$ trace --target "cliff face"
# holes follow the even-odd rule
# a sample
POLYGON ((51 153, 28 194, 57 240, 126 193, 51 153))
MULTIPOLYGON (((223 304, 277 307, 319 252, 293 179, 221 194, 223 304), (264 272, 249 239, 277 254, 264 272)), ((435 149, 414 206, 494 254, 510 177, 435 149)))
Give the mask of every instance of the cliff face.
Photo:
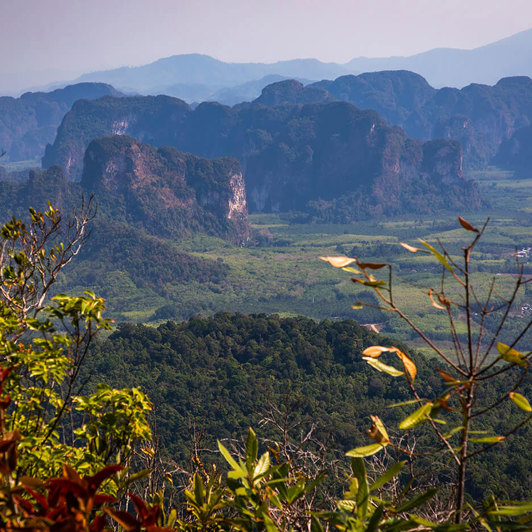
MULTIPOLYGON (((453 204, 438 203, 435 192, 436 183, 444 184, 440 178, 442 168, 446 167, 446 182, 462 192, 455 197, 467 200, 473 189, 464 179, 459 166, 444 161, 456 161, 461 159, 460 145, 453 141, 443 141, 442 155, 436 159, 423 159, 424 143, 410 140, 400 128, 388 126, 374 111, 361 111, 349 103, 343 102, 267 106, 261 103, 244 104, 231 108, 215 103, 203 103, 193 110, 179 100, 166 97, 115 98, 105 98, 91 102, 77 102, 64 119, 53 146, 48 149, 44 164, 56 163, 64 166, 71 179, 76 179, 81 173, 81 163, 84 147, 96 136, 125 133, 157 145, 167 144, 206 157, 232 156, 238 159, 243 170, 249 205, 252 211, 308 210, 309 202, 328 201, 348 195, 359 207, 343 214, 349 218, 369 216, 371 210, 382 213, 405 212, 403 191, 413 187, 419 199, 418 208, 428 213, 438 205, 453 208, 453 204), (373 196, 377 184, 393 182, 398 193, 373 196), (369 197, 377 206, 364 209, 369 197)), ((285 84, 294 95, 304 90, 301 85, 285 84)))
POLYGON ((83 190, 95 194, 102 212, 114 220, 125 221, 131 224, 142 226, 150 233, 167 237, 185 236, 199 231, 231 239, 241 244, 249 238, 246 197, 242 174, 237 161, 230 158, 210 160, 182 153, 173 148, 154 148, 124 135, 92 140, 86 151, 81 186, 83 190))
POLYGON ((20 98, 0 97, 0 147, 7 152, 7 156, 13 161, 34 159, 42 156, 46 145, 54 140, 57 128, 65 114, 77 99, 95 99, 106 95, 117 96, 122 95, 111 86, 101 83, 80 83, 50 92, 25 93, 20 98))
POLYGON ((184 118, 190 111, 188 105, 177 99, 164 96, 122 98, 104 97, 94 101, 82 100, 76 101, 59 126, 54 144, 47 146, 42 162, 45 168, 60 163, 71 180, 80 180, 85 150, 92 139, 112 135, 130 135, 146 143, 157 145, 176 145, 175 130, 179 128, 184 118))
POLYGON ((532 177, 532 126, 526 126, 515 131, 513 135, 502 143, 494 160, 495 164, 515 171, 517 176, 521 178, 528 178, 532 177))

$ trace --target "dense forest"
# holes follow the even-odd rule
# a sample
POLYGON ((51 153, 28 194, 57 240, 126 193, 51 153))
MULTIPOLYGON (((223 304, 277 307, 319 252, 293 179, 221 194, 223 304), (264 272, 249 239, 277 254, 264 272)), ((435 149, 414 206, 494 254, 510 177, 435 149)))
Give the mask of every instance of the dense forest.
MULTIPOLYGON (((96 346, 85 370, 92 383, 103 381, 114 386, 140 386, 154 403, 154 421, 162 452, 177 463, 185 463, 193 451, 193 431, 203 434, 202 447, 214 451, 216 439, 240 439, 250 425, 257 429, 259 436, 279 440, 282 430, 264 421, 276 412, 275 420, 280 426, 293 427, 290 437, 296 440, 313 428, 316 439, 327 444, 331 464, 350 448, 366 444, 369 439, 365 434, 371 414, 378 412, 389 427, 395 427, 408 411, 408 407, 386 408, 391 404, 411 399, 407 383, 376 372, 362 360, 361 351, 372 345, 390 345, 392 341, 375 334, 353 321, 315 321, 304 317, 282 318, 276 315, 248 315, 225 312, 210 318, 193 318, 185 322, 168 322, 156 328, 139 325, 122 324, 108 339, 96 346)), ((467 491, 480 501, 492 494, 503 499, 521 499, 530 495, 532 462, 527 455, 520 452, 532 435, 529 425, 510 441, 483 455, 473 463, 467 491)), ((435 361, 413 354, 419 372, 418 385, 426 396, 442 393, 444 389, 435 361)), ((519 413, 506 403, 474 428, 502 433, 520 418, 519 413)), ((487 402, 504 384, 499 384, 497 389, 488 387, 479 401, 487 402)), ((532 395, 532 381, 528 377, 522 393, 532 395)), ((426 445, 427 431, 422 431, 418 445, 426 445)), ((208 451, 205 456, 212 460, 212 454, 208 451)))

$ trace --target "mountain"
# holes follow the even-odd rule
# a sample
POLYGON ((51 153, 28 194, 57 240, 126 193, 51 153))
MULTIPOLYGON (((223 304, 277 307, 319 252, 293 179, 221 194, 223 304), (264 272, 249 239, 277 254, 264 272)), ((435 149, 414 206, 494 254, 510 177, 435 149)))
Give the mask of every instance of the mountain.
POLYGON ((176 94, 176 90, 187 88, 190 101, 200 101, 203 97, 193 96, 190 91, 195 87, 203 96, 221 89, 258 81, 262 78, 272 75, 313 80, 336 77, 349 71, 336 63, 324 63, 314 59, 298 59, 267 64, 263 63, 227 63, 202 54, 183 54, 161 59, 146 65, 135 67, 123 67, 116 69, 85 74, 76 81, 92 82, 96 81, 108 83, 125 91, 153 94, 176 94))
POLYGON ((517 76, 532 76, 532 28, 490 44, 470 50, 443 48, 436 49, 406 57, 370 58, 355 58, 343 66, 352 73, 356 74, 366 72, 386 70, 409 70, 424 76, 430 84, 436 87, 463 87, 471 83, 494 84, 502 77, 517 76))
POLYGON ((116 136, 92 140, 85 153, 81 187, 87 194, 95 194, 101 211, 114 221, 123 221, 136 226, 141 225, 148 233, 166 237, 186 236, 197 233, 207 233, 243 243, 249 238, 246 197, 242 173, 237 161, 229 158, 212 160, 182 153, 174 148, 155 148, 126 136, 116 136))
POLYGON ((523 178, 532 178, 532 126, 526 126, 515 131, 511 137, 502 143, 494 159, 495 164, 511 170, 515 171, 517 176, 523 178))
POLYGON ((42 156, 46 145, 54 140, 57 128, 66 112, 70 109, 74 101, 81 99, 93 99, 105 96, 121 96, 121 93, 109 85, 101 83, 81 83, 49 92, 28 92, 18 98, 6 97, 0 97, 0 149, 5 150, 10 161, 33 160, 42 156))
MULTIPOLYGON (((435 49, 405 57, 370 58, 358 57, 344 64, 334 63, 325 63, 315 59, 297 59, 272 63, 237 63, 225 62, 203 54, 183 54, 160 59, 149 64, 88 73, 81 76, 74 82, 101 82, 110 84, 125 92, 156 95, 166 94, 182 98, 190 103, 214 99, 231 105, 237 103, 238 97, 220 97, 220 91, 233 88, 238 93, 243 90, 237 87, 249 83, 261 85, 261 79, 268 76, 311 80, 332 79, 343 75, 386 70, 409 70, 424 76, 433 87, 462 87, 472 83, 493 84, 503 77, 526 75, 532 77, 532 29, 531 29, 484 46, 469 50, 447 48, 435 49)), ((255 98, 259 93, 251 93, 238 101, 255 98)))
MULTIPOLYGON (((42 164, 47 167, 56 164, 63 166, 70 179, 80 179, 84 152, 93 138, 115 134, 126 134, 157 146, 168 145, 206 157, 232 156, 239 160, 243 170, 249 208, 256 213, 295 210, 310 212, 319 219, 350 220, 373 215, 407 212, 431 212, 435 209, 480 205, 475 187, 464 179, 461 170, 461 149, 456 141, 442 140, 423 143, 409 138, 400 128, 388 126, 374 111, 362 111, 347 102, 328 102, 299 105, 288 104, 268 106, 261 103, 243 104, 232 108, 216 103, 203 103, 193 110, 179 99, 160 97, 108 98, 76 102, 62 122, 53 146, 48 146, 42 164)), ((295 82, 291 92, 301 90, 323 95, 324 90, 303 88, 295 82)))
POLYGON ((502 142, 510 138, 515 131, 532 123, 532 80, 527 77, 502 78, 493 86, 473 84, 460 90, 451 88, 435 89, 422 77, 410 71, 383 71, 379 72, 343 76, 331 81, 324 80, 304 87, 296 82, 283 81, 266 87, 261 96, 254 102, 272 105, 283 102, 298 103, 321 102, 333 99, 349 102, 363 109, 374 109, 390 123, 402 127, 409 136, 423 140, 445 138, 460 141, 463 147, 465 167, 483 167, 492 162, 502 142))
POLYGON ((30 206, 42 209, 48 200, 67 213, 78 206, 81 196, 94 197, 97 207, 99 223, 121 224, 157 237, 177 240, 196 234, 208 234, 242 244, 248 240, 250 233, 244 184, 240 167, 237 161, 231 158, 207 159, 184 153, 169 147, 155 148, 126 136, 114 136, 92 140, 85 153, 81 180, 78 184, 68 181, 62 166, 53 166, 43 171, 30 171, 28 180, 19 183, 0 181, 0 209, 22 217, 30 206))

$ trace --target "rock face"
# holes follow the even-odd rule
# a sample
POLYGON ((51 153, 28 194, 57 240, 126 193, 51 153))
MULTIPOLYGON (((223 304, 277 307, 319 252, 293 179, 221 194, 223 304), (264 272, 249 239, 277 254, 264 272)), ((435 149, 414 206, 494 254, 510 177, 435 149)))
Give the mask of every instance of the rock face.
POLYGON ((83 100, 76 101, 71 110, 65 116, 57 132, 56 140, 53 145, 47 145, 42 164, 46 168, 54 164, 60 164, 71 179, 80 180, 85 150, 93 138, 122 134, 127 134, 147 143, 157 145, 176 145, 175 129, 179 130, 182 122, 190 112, 188 105, 180 100, 164 96, 150 97, 115 98, 105 97, 98 99, 95 106, 91 101, 83 100))
POLYGON ((102 211, 112 219, 143 227, 150 233, 166 237, 183 236, 198 232, 203 232, 228 238, 243 244, 249 237, 249 230, 245 189, 241 170, 237 161, 229 158, 210 160, 182 153, 173 148, 155 148, 126 136, 115 136, 92 140, 85 154, 81 188, 89 193, 94 193, 102 211))
MULTIPOLYGON (((409 139, 400 128, 390 126, 373 111, 362 111, 347 102, 314 103, 305 105, 288 103, 307 89, 296 83, 280 85, 288 88, 293 97, 278 100, 279 87, 271 89, 276 101, 281 101, 283 105, 244 104, 231 108, 215 103, 202 103, 193 111, 182 101, 168 97, 104 98, 90 102, 77 102, 63 120, 54 145, 48 148, 43 164, 61 164, 71 179, 80 179, 84 149, 94 137, 124 133, 155 145, 168 145, 206 157, 232 156, 239 160, 243 170, 250 210, 257 212, 265 211, 308 210, 309 202, 330 201, 346 196, 353 205, 353 209, 342 209, 345 220, 368 216, 374 212, 394 214, 410 210, 414 200, 420 212, 429 212, 442 206, 463 208, 464 203, 473 206, 479 203, 475 190, 464 178, 461 171, 461 150, 458 143, 448 140, 440 141, 440 149, 428 156, 430 144, 409 139), (394 189, 379 195, 377 189, 393 184, 394 189), (406 199, 414 192, 417 199, 406 199), (448 201, 439 200, 447 195, 448 201)), ((323 91, 313 90, 309 93, 323 95, 323 91)))
POLYGON ((513 135, 502 143, 494 160, 495 164, 515 171, 517 176, 521 178, 532 178, 532 126, 526 126, 515 131, 513 135))
POLYGON ((25 93, 20 98, 0 97, 0 148, 6 151, 11 161, 35 159, 41 157, 47 144, 53 141, 57 128, 65 114, 77 99, 95 99, 106 95, 117 96, 122 95, 109 85, 101 83, 80 83, 46 93, 45 92, 25 93))

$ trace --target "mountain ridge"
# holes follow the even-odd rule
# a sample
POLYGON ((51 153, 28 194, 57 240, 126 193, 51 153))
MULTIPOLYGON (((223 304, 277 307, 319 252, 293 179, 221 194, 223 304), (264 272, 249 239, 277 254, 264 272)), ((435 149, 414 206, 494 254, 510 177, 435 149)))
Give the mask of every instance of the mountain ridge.
MULTIPOLYGON (((492 84, 502 77, 521 75, 532 75, 532 28, 470 50, 454 48, 436 48, 408 56, 375 57, 356 57, 345 63, 326 62, 311 58, 284 60, 271 63, 249 62, 226 62, 204 54, 178 54, 159 59, 148 64, 86 73, 79 77, 77 81, 106 81, 121 90, 153 94, 165 92, 167 88, 178 83, 191 85, 199 84, 209 87, 212 94, 221 89, 261 79, 268 75, 280 75, 293 78, 299 77, 311 80, 319 80, 350 74, 384 70, 411 70, 425 77, 431 85, 440 88, 446 86, 463 87, 471 83, 485 83, 492 84)), ((199 101, 198 97, 186 101, 199 101)))

